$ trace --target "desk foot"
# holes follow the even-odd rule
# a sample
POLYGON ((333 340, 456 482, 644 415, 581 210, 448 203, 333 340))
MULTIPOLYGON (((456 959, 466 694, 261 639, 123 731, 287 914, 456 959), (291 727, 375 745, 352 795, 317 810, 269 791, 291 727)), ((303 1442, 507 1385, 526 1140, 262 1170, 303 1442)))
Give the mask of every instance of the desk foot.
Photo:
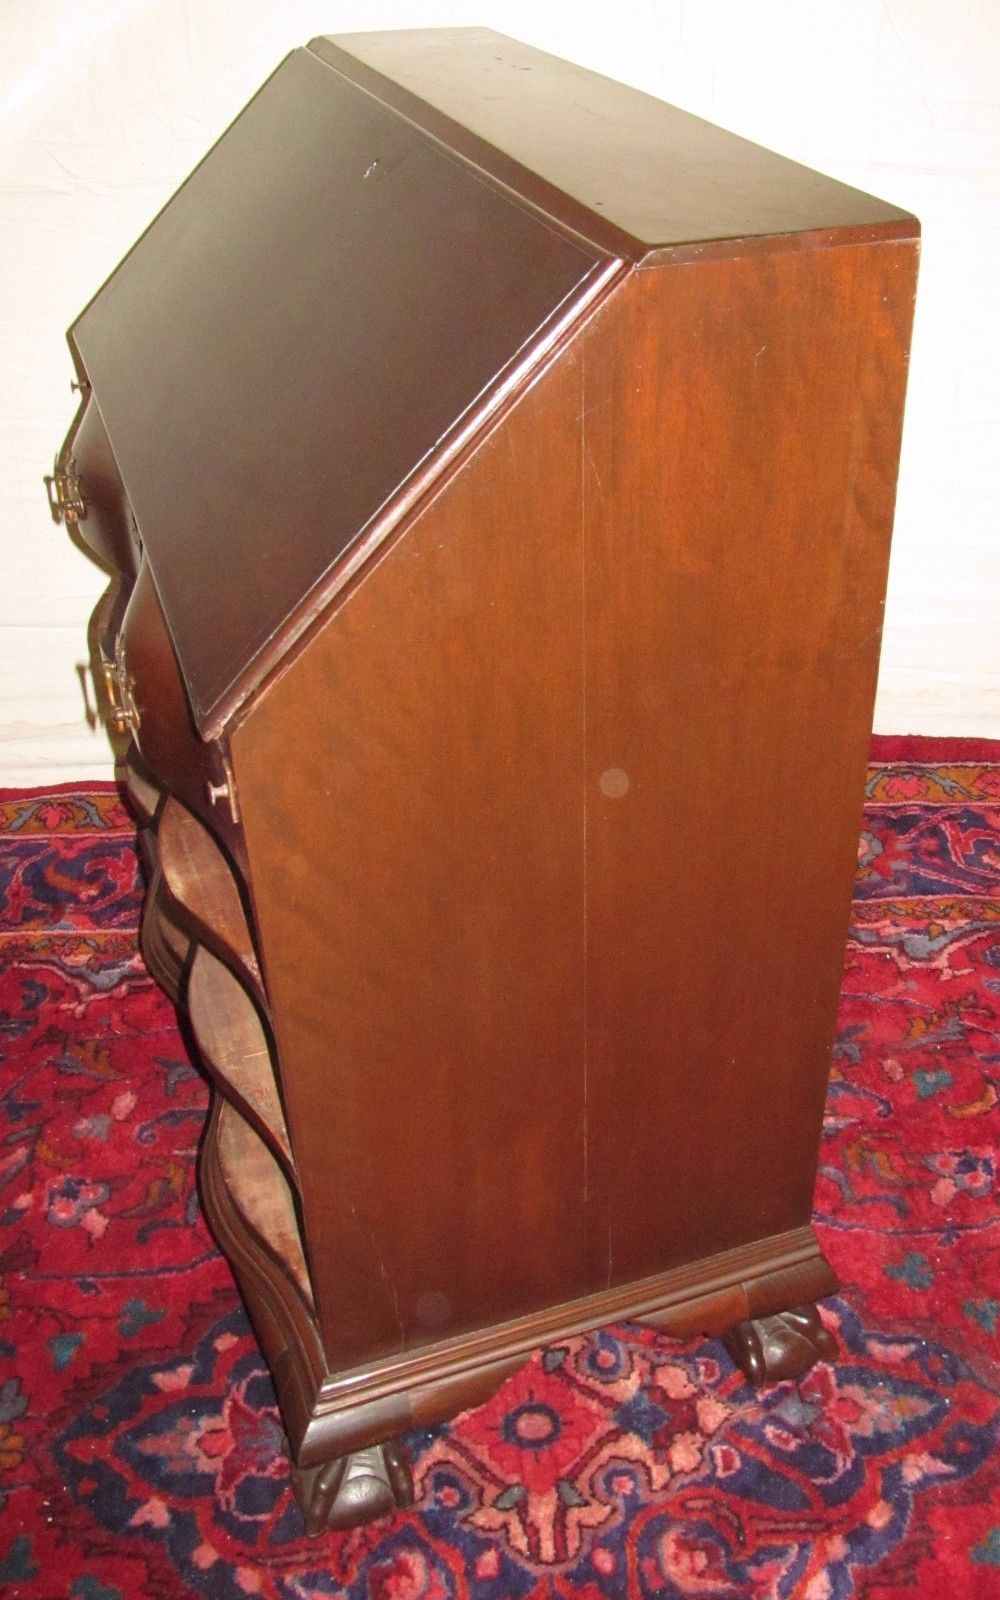
POLYGON ((818 1360, 834 1360, 837 1354, 836 1342, 821 1320, 816 1305, 803 1305, 783 1312, 738 1323, 723 1336, 726 1347, 733 1360, 754 1386, 802 1377, 818 1360))
POLYGON ((414 1495, 411 1471, 400 1446, 394 1440, 385 1444, 369 1447, 310 1469, 293 1469, 293 1482, 296 1495, 306 1520, 306 1531, 310 1536, 361 1525, 411 1505, 414 1495))

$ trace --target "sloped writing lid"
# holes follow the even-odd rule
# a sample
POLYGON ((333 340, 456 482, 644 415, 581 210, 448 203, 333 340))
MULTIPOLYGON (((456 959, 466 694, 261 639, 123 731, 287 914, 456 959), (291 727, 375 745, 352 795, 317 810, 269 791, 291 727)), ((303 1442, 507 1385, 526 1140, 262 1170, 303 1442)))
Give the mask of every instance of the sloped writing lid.
POLYGON ((216 732, 220 715, 265 656, 276 659, 286 624, 383 507, 603 259, 600 252, 558 230, 318 58, 300 50, 286 60, 165 208, 79 318, 70 332, 100 408, 137 521, 197 724, 216 732))

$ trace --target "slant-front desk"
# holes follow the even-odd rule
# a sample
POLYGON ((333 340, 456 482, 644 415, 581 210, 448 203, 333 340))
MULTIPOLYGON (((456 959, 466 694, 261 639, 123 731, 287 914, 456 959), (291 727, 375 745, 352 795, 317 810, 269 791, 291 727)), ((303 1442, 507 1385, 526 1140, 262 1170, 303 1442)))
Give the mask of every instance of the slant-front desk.
POLYGON ((301 1500, 313 1531, 384 1512, 413 1492, 398 1435, 479 1401, 535 1347, 615 1318, 720 1336, 753 1380, 797 1374, 833 1348, 814 1303, 836 1286, 809 1224, 814 1174, 847 927, 878 653, 917 257, 914 218, 654 100, 482 29, 323 37, 290 55, 153 223, 70 330, 82 407, 50 483, 53 505, 115 574, 96 627, 113 724, 132 737, 125 771, 151 850, 143 945, 151 969, 185 1009, 216 1093, 200 1169, 205 1210, 243 1290, 280 1397, 301 1500))

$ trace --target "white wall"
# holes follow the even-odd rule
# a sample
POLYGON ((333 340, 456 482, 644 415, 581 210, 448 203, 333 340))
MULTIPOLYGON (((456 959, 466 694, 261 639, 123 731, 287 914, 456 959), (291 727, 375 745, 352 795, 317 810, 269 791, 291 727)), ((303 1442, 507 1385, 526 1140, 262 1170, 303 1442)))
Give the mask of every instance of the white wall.
POLYGON ((85 621, 103 581, 48 518, 41 481, 73 412, 63 331, 159 207, 286 51, 317 33, 386 27, 485 23, 641 87, 918 213, 924 225, 924 250, 877 721, 880 731, 1000 735, 997 425, 1000 412, 1000 15, 996 0, 714 0, 527 4, 519 0, 384 0, 380 5, 303 0, 5 0, 0 10, 0 764, 0 785, 110 772, 104 735, 87 730, 76 667, 85 657, 85 621))

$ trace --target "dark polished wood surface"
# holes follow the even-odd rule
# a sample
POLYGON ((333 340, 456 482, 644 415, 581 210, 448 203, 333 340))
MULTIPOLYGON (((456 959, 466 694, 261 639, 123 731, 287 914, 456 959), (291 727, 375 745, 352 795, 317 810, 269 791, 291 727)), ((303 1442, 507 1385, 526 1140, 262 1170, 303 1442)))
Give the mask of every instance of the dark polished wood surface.
POLYGON ((70 343, 86 396, 49 488, 54 509, 117 576, 92 625, 150 871, 141 942, 151 969, 186 1012, 216 1096, 200 1162, 205 1211, 237 1275, 274 1377, 310 1531, 384 1514, 413 1493, 398 1434, 476 1403, 535 1346, 617 1318, 719 1335, 753 1382, 796 1376, 833 1349, 814 1303, 837 1285, 808 1222, 849 908, 877 662, 917 258, 914 220, 626 90, 479 29, 318 42, 283 65, 76 323, 70 343))
POLYGON ((849 228, 913 226, 907 213, 632 88, 485 28, 463 28, 354 33, 313 40, 309 48, 481 165, 617 253, 634 260, 679 244, 849 228))
POLYGON ((595 268, 600 252, 572 239, 448 156, 435 142, 303 50, 291 55, 147 231, 71 330, 115 450, 198 724, 202 725, 326 573, 397 490, 595 268))

